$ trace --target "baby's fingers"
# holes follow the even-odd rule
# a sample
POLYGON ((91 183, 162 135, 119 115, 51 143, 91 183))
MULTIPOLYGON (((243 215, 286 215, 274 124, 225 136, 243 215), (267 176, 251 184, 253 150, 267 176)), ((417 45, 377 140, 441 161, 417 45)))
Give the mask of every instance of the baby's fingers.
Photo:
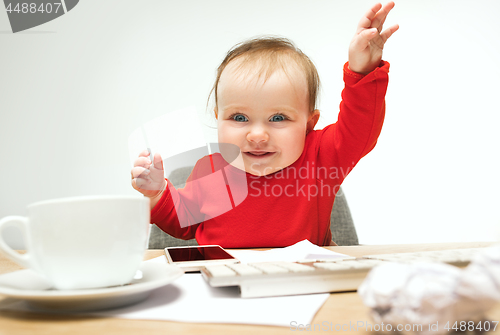
POLYGON ((155 185, 149 180, 141 178, 135 178, 137 179, 132 179, 132 187, 146 196, 150 196, 158 193, 159 188, 155 185))
POLYGON ((155 182, 163 184, 164 182, 164 173, 163 162, 161 158, 160 154, 156 153, 154 157, 154 164, 151 165, 149 169, 151 170, 150 178, 155 182))
POLYGON ((148 150, 146 150, 142 151, 139 155, 139 157, 149 157, 150 154, 148 150))
POLYGON ((380 34, 382 40, 384 44, 390 36, 391 37, 393 33, 397 31, 399 29, 399 25, 397 24, 395 24, 380 34))
POLYGON ((131 171, 132 179, 141 178, 145 178, 149 176, 150 174, 150 170, 144 168, 139 166, 135 166, 131 171))
POLYGON ((373 29, 369 29, 365 30, 356 36, 351 43, 351 46, 352 50, 357 51, 361 51, 368 47, 370 41, 376 37, 378 32, 376 28, 371 28, 373 29))
POLYGON ((142 167, 146 169, 150 168, 151 164, 151 159, 150 161, 149 157, 143 157, 139 156, 134 162, 134 167, 142 167))
POLYGON ((163 161, 161 155, 159 153, 155 153, 153 160, 154 160, 154 165, 153 163, 154 168, 160 170, 164 170, 163 165, 163 161))
POLYGON ((366 12, 360 21, 358 25, 358 29, 357 31, 358 33, 364 30, 364 29, 368 29, 372 27, 372 21, 375 17, 378 12, 382 7, 383 6, 379 3, 375 5, 372 8, 366 12))
POLYGON ((371 27, 377 28, 379 32, 382 30, 382 27, 390 11, 394 8, 395 4, 391 1, 382 7, 376 14, 371 23, 371 27))
POLYGON ((150 175, 150 171, 145 169, 139 170, 142 168, 137 168, 132 170, 132 184, 133 188, 144 194, 144 195, 149 197, 156 195, 158 191, 162 189, 162 184, 154 181, 150 175))

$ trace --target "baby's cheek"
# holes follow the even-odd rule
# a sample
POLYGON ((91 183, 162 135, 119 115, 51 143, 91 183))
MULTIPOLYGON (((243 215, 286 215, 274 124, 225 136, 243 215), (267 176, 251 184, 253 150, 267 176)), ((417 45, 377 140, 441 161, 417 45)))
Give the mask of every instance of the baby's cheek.
POLYGON ((220 126, 218 128, 218 137, 219 143, 231 143, 231 138, 230 131, 226 128, 228 127, 220 126))
POLYGON ((301 156, 304 149, 305 142, 305 138, 300 137, 296 137, 291 141, 290 141, 287 147, 288 154, 287 152, 286 156, 287 164, 290 165, 292 164, 301 156))
POLYGON ((245 141, 245 132, 238 128, 228 127, 220 127, 218 130, 218 135, 219 143, 227 143, 232 144, 237 146, 241 149, 242 145, 244 145, 245 141))

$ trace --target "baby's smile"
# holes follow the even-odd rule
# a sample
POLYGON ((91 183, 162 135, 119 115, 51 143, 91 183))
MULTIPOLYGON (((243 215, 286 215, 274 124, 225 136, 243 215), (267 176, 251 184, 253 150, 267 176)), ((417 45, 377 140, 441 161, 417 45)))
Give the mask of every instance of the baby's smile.
POLYGON ((262 158, 260 157, 268 156, 274 154, 274 152, 262 151, 249 151, 245 153, 251 156, 253 156, 257 158, 262 158))
MULTIPOLYGON (((262 166, 267 169, 274 168, 270 165, 277 154, 276 152, 266 151, 262 151, 251 151, 243 152, 243 161, 246 167, 251 166, 251 170, 259 170, 258 167, 262 166)), ((273 167, 276 168, 278 167, 273 167)), ((249 172, 251 171, 246 171, 249 172)))

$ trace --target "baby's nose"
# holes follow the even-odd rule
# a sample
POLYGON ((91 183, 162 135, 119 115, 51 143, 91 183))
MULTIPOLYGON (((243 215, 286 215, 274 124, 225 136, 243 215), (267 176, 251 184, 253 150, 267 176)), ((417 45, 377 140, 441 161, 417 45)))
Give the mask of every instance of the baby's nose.
POLYGON ((259 126, 253 126, 247 134, 247 139, 249 142, 253 142, 257 143, 261 142, 265 142, 269 140, 269 135, 265 127, 259 126))

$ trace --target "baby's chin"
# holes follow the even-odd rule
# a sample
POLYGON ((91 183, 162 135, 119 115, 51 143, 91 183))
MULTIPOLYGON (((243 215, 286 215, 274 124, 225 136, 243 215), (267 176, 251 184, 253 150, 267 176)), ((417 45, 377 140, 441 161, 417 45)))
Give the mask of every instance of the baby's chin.
POLYGON ((251 175, 256 176, 264 176, 272 174, 284 169, 289 166, 293 164, 293 162, 284 161, 275 157, 279 153, 274 153, 271 157, 267 157, 257 158, 258 160, 262 159, 262 161, 258 162, 255 161, 254 157, 245 157, 245 154, 239 154, 236 159, 232 160, 229 164, 234 167, 251 175))
POLYGON ((264 176, 272 174, 285 168, 286 167, 280 167, 270 166, 251 164, 252 165, 234 164, 230 164, 240 170, 245 171, 245 172, 254 176, 264 176))

